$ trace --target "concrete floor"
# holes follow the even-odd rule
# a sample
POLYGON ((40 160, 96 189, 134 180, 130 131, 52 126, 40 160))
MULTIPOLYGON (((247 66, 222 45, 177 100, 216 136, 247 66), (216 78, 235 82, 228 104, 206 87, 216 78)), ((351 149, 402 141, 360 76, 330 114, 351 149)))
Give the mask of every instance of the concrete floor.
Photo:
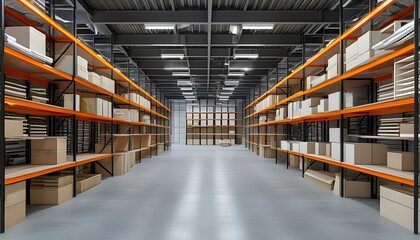
POLYGON ((240 146, 227 148, 212 146, 173 146, 171 150, 137 165, 125 176, 105 179, 100 185, 59 206, 39 207, 32 207, 25 221, 7 230, 0 238, 10 240, 64 239, 111 240, 179 240, 289 240, 300 239, 311 240, 340 239, 367 239, 371 240, 420 239, 409 231, 379 216, 379 202, 371 200, 342 199, 302 178, 297 170, 286 170, 283 164, 275 165, 272 160, 262 159, 240 146))

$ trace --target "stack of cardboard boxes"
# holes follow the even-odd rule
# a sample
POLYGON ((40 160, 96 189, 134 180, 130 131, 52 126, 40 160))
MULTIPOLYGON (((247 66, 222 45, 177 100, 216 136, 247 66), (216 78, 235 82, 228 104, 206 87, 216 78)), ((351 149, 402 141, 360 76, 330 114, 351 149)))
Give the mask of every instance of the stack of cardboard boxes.
POLYGON ((56 204, 54 205, 60 204, 72 198, 73 196, 73 176, 43 176, 32 179, 31 183, 30 194, 31 198, 30 199, 31 204, 56 204))
POLYGON ((83 112, 111 118, 112 116, 112 102, 109 101, 101 98, 99 98, 94 94, 85 94, 81 99, 81 105, 80 109, 82 113, 83 112))

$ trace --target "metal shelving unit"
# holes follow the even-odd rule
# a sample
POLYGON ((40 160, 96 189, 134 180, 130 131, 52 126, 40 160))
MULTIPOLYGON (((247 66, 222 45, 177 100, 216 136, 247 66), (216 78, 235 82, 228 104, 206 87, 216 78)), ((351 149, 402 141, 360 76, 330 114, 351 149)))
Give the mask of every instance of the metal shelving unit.
MULTIPOLYGON (((64 170, 71 170, 73 175, 73 196, 76 196, 76 185, 77 167, 86 164, 90 164, 91 172, 95 172, 95 168, 106 168, 101 164, 102 160, 111 159, 111 169, 104 169, 113 177, 114 153, 114 144, 115 138, 130 137, 129 152, 137 152, 136 159, 138 161, 145 157, 158 154, 158 145, 163 147, 163 151, 170 148, 170 120, 169 115, 171 110, 164 105, 170 103, 155 88, 151 89, 152 94, 140 87, 140 77, 132 73, 130 65, 124 70, 114 62, 113 36, 108 36, 109 56, 103 56, 95 47, 95 40, 91 47, 77 38, 76 1, 68 1, 66 6, 60 3, 60 10, 65 9, 72 13, 72 21, 62 25, 55 20, 56 14, 56 7, 54 1, 47 2, 45 9, 41 9, 30 0, 17 0, 18 9, 4 6, 9 1, 2 1, 0 10, 1 18, 1 52, 0 69, 1 73, 0 90, 0 121, 4 121, 6 115, 12 113, 26 116, 27 120, 31 116, 41 116, 47 118, 48 136, 68 136, 68 155, 70 159, 66 163, 57 165, 29 165, 30 154, 26 154, 26 164, 12 166, 8 166, 5 159, 7 138, 0 137, 0 153, 3 157, 0 166, 1 203, 0 210, 0 232, 5 232, 5 186, 9 184, 26 181, 36 177, 64 170), (14 19, 23 26, 31 26, 46 34, 48 45, 48 55, 54 59, 52 66, 38 61, 5 45, 5 17, 14 19), (29 97, 29 86, 38 85, 48 90, 48 104, 6 96, 5 89, 5 80, 8 76, 25 81, 29 97), (97 94, 113 103, 109 117, 102 116, 76 111, 76 96, 79 92, 97 94), (116 94, 93 84, 78 76, 76 70, 77 58, 79 54, 88 60, 90 70, 109 77, 115 81, 116 94), (66 50, 72 51, 73 61, 72 74, 64 73, 53 66, 61 56, 56 51, 57 44, 66 44, 66 50), (115 118, 113 114, 116 107, 120 107, 139 110, 139 114, 145 114, 150 116, 150 123, 144 122, 136 122, 115 118), (150 109, 137 103, 133 99, 125 98, 117 93, 138 93, 151 103, 150 109), (65 93, 73 95, 73 105, 72 110, 57 106, 65 93), (152 144, 145 146, 138 138, 142 136, 148 136, 152 138, 152 144), (26 14, 10 14, 24 10, 26 14), (103 144, 101 149, 97 149, 97 143, 103 144), (109 147, 109 152, 105 151, 105 147, 109 147)), ((30 143, 31 136, 14 140, 30 143)), ((0 127, 0 136, 4 136, 5 128, 3 123, 0 127)))
MULTIPOLYGON (((324 170, 331 166, 340 167, 340 195, 344 198, 344 181, 347 171, 353 171, 367 175, 371 184, 371 195, 373 199, 377 197, 378 178, 389 180, 398 183, 413 187, 413 195, 418 196, 419 192, 418 186, 419 162, 418 150, 419 118, 419 80, 418 67, 419 51, 418 40, 419 28, 418 24, 414 24, 414 43, 405 45, 377 56, 351 70, 345 71, 344 60, 345 48, 349 42, 355 40, 366 31, 374 29, 371 21, 379 17, 383 17, 384 13, 398 1, 386 0, 375 6, 369 1, 369 12, 346 30, 344 19, 343 1, 340 1, 339 9, 340 21, 340 35, 311 58, 307 59, 305 55, 305 44, 303 44, 302 59, 302 64, 291 72, 288 68, 286 77, 282 78, 273 87, 250 103, 244 108, 246 125, 247 147, 252 150, 261 143, 253 137, 261 131, 261 127, 276 126, 275 134, 285 134, 285 140, 328 142, 328 130, 331 124, 337 125, 340 130, 340 161, 327 156, 311 154, 305 154, 295 151, 283 149, 277 144, 276 163, 278 163, 278 157, 283 158, 289 168, 289 157, 293 155, 301 158, 302 168, 302 177, 305 172, 315 162, 321 162, 324 170), (357 165, 344 162, 344 128, 349 130, 350 135, 368 143, 374 143, 379 142, 388 144, 389 148, 399 147, 404 151, 410 150, 414 156, 414 172, 408 172, 392 169, 382 165, 357 165), (258 118, 269 114, 293 101, 304 100, 309 97, 335 92, 340 91, 340 110, 319 113, 298 117, 259 123, 258 118), (390 68, 395 61, 408 55, 414 55, 414 92, 412 96, 384 101, 377 101, 376 97, 379 83, 393 77, 393 72, 390 68), (407 113, 412 113, 414 125, 414 137, 389 137, 377 136, 378 118, 383 115, 398 114, 404 115, 407 113), (369 103, 345 109, 344 95, 347 85, 356 84, 361 79, 366 79, 369 90, 369 103), (306 83, 306 77, 318 72, 326 71, 327 61, 333 54, 340 54, 340 71, 337 76, 329 79, 315 87, 307 88, 306 83), (283 94, 286 98, 263 109, 254 112, 254 106, 269 96, 283 94), (281 93, 280 88, 288 89, 281 93), (305 167, 305 159, 309 161, 305 167), (352 128, 355 133, 351 133, 352 128)), ((400 19, 418 19, 419 4, 417 0, 415 0, 413 5, 390 17, 376 29, 381 29, 400 19)), ((413 197, 413 232, 418 235, 418 198, 413 197)), ((278 137, 277 142, 282 141, 278 137)))

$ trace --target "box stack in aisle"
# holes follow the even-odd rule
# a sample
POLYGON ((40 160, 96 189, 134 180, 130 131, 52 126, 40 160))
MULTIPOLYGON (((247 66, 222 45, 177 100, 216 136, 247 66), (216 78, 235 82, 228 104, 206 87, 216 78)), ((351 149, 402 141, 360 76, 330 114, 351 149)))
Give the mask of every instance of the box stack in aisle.
POLYGON ((13 226, 23 221, 26 217, 26 181, 22 181, 17 183, 11 184, 5 186, 5 227, 8 228, 13 226))
POLYGON ((31 180, 30 197, 30 204, 52 204, 57 205, 69 200, 73 197, 73 176, 47 176, 49 175, 35 178, 31 180))

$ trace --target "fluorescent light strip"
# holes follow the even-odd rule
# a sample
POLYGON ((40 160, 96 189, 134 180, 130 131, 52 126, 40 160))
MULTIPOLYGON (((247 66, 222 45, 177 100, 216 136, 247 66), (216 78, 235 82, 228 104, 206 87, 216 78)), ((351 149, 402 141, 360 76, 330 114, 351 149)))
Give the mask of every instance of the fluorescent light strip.
POLYGON ((232 92, 220 92, 221 95, 231 95, 234 93, 232 92))
POLYGON ((172 76, 190 76, 190 73, 188 72, 174 72, 173 71, 172 76))
POLYGON ((235 53, 234 55, 234 59, 241 59, 246 58, 255 59, 259 57, 259 54, 253 53, 235 53))
POLYGON ((184 98, 189 99, 195 99, 197 97, 195 96, 184 96, 184 98))
POLYGON ((192 92, 182 92, 183 95, 194 95, 194 93, 192 92))
POLYGON ((223 89, 222 87, 223 91, 234 91, 235 88, 233 87, 223 87, 223 89))
POLYGON ((180 86, 192 86, 192 82, 190 81, 183 81, 179 80, 178 82, 177 80, 177 85, 180 86))
POLYGON ((171 30, 175 29, 175 24, 143 24, 145 25, 145 29, 150 30, 171 30))
POLYGON ((233 81, 227 80, 229 81, 226 81, 223 83, 227 86, 235 86, 239 85, 239 81, 233 81))
POLYGON ((193 90, 192 87, 180 87, 180 90, 183 91, 192 91, 193 90))
POLYGON ((245 30, 272 30, 274 28, 274 24, 243 24, 242 29, 245 30))
POLYGON ((196 99, 186 99, 186 101, 194 101, 198 99, 196 99))
POLYGON ((243 76, 246 74, 243 72, 232 72, 228 73, 228 76, 243 76))
POLYGON ((184 54, 182 53, 163 53, 162 55, 161 53, 161 58, 164 59, 182 59, 184 58, 184 54))
POLYGON ((190 69, 187 67, 176 67, 172 68, 171 67, 167 68, 164 68, 164 70, 171 71, 171 70, 174 71, 178 71, 176 70, 180 71, 185 70, 183 71, 187 71, 190 69))

